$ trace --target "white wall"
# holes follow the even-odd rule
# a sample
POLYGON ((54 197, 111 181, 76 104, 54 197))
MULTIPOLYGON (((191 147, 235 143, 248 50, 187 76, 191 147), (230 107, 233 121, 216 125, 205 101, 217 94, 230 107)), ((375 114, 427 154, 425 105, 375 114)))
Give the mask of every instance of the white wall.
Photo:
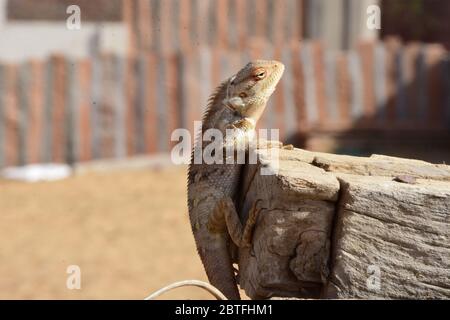
POLYGON ((110 52, 122 54, 126 53, 128 46, 128 37, 125 25, 121 24, 105 24, 101 25, 89 24, 83 24, 81 30, 67 30, 65 23, 42 23, 38 22, 28 23, 15 23, 6 23, 0 30, 0 60, 13 62, 21 61, 32 58, 44 58, 53 53, 62 53, 70 57, 79 58, 88 56, 92 50, 97 38, 100 52, 110 52))
POLYGON ((305 13, 307 21, 307 28, 305 36, 309 38, 321 39, 324 45, 328 49, 342 50, 351 49, 360 39, 374 39, 378 37, 378 30, 369 30, 366 25, 367 17, 366 11, 368 6, 373 4, 379 5, 380 0, 306 0, 309 5, 308 11, 305 13))
POLYGON ((6 16, 6 8, 7 0, 0 0, 0 30, 1 30, 5 20, 6 16))
POLYGON ((69 57, 80 58, 88 56, 94 48, 96 43, 98 43, 97 49, 101 52, 108 52, 120 54, 125 54, 128 48, 128 31, 124 23, 81 23, 81 30, 71 30, 67 29, 65 21, 53 22, 42 21, 36 22, 7 21, 6 16, 6 6, 7 0, 0 0, 0 61, 5 62, 18 62, 33 58, 40 59, 45 58, 54 53, 61 53, 69 57))

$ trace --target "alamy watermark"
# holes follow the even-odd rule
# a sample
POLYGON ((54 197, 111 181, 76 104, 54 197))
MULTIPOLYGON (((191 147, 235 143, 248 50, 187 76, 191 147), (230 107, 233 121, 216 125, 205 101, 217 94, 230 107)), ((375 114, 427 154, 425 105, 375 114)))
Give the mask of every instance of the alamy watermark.
POLYGON ((171 135, 171 141, 178 142, 171 150, 171 159, 174 164, 187 164, 191 163, 191 154, 193 164, 257 164, 258 162, 262 164, 261 171, 261 175, 272 175, 277 173, 279 168, 279 147, 271 148, 271 142, 279 140, 279 129, 260 129, 256 131, 246 131, 238 129, 226 129, 225 134, 220 130, 212 128, 202 131, 202 125, 201 121, 194 121, 194 132, 202 132, 202 134, 195 134, 198 138, 195 143, 194 151, 192 153, 192 136, 189 130, 182 128, 174 130, 171 135))
POLYGON ((77 290, 81 289, 81 268, 77 265, 69 265, 66 270, 66 273, 70 275, 66 278, 66 285, 67 289, 72 290, 77 290))
POLYGON ((370 30, 380 30, 381 28, 381 10, 379 6, 377 5, 369 5, 366 10, 367 15, 368 15, 366 23, 367 28, 370 30))
POLYGON ((368 277, 366 281, 366 285, 368 290, 373 291, 379 291, 381 288, 381 271, 379 266, 375 265, 370 265, 367 267, 367 271, 368 277))
POLYGON ((66 12, 66 13, 70 15, 67 19, 66 21, 66 25, 67 29, 72 30, 80 30, 81 28, 81 10, 79 6, 77 5, 71 5, 67 7, 66 12))

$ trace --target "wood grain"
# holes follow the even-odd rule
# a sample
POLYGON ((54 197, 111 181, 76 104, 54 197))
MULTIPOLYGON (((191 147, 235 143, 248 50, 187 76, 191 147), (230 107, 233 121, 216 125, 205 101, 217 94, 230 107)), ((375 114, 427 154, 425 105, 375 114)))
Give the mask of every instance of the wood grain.
POLYGON ((250 298, 374 298, 411 299, 450 298, 450 166, 436 165, 422 161, 377 155, 369 157, 355 157, 311 152, 298 149, 270 151, 257 150, 259 158, 258 163, 246 167, 242 189, 241 216, 244 223, 252 206, 260 210, 253 233, 252 247, 238 249, 239 283, 250 298), (278 168, 273 175, 261 175, 261 169, 278 168))

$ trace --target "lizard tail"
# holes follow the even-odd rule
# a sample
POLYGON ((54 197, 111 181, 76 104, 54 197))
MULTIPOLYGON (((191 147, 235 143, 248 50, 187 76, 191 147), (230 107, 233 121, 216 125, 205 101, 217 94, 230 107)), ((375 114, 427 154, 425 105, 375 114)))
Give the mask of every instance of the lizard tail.
POLYGON ((208 242, 208 248, 198 248, 199 253, 207 274, 209 280, 212 285, 218 289, 230 300, 240 300, 240 295, 237 286, 236 279, 230 255, 228 249, 228 240, 224 234, 209 235, 214 237, 208 242))
MULTIPOLYGON (((239 292, 237 287, 236 278, 229 249, 231 244, 231 240, 223 217, 221 221, 214 221, 215 227, 211 229, 210 220, 218 218, 213 214, 219 200, 223 196, 223 192, 219 192, 212 188, 206 185, 202 195, 201 201, 194 197, 190 196, 189 199, 197 199, 196 206, 190 205, 189 210, 190 221, 198 252, 202 262, 210 283, 219 290, 230 300, 240 300, 239 292)), ((192 189, 187 192, 193 193, 195 189, 192 189)))

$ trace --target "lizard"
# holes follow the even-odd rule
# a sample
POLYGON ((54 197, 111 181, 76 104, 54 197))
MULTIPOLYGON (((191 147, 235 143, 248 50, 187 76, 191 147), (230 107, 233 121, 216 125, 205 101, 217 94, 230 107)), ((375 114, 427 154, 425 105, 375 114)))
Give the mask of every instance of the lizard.
MULTIPOLYGON (((258 211, 256 206, 250 209, 246 224, 243 227, 237 212, 236 201, 243 164, 226 162, 207 164, 203 162, 195 163, 195 154, 201 154, 206 144, 202 139, 197 139, 194 146, 188 171, 188 201, 189 217, 198 252, 210 283, 217 288, 229 299, 240 300, 230 249, 232 243, 240 247, 250 244, 251 230, 255 223, 258 211)), ((220 142, 223 148, 241 139, 253 140, 255 127, 265 108, 269 98, 274 91, 284 71, 284 65, 280 62, 272 60, 256 60, 250 62, 233 76, 221 83, 208 100, 208 104, 202 118, 202 126, 199 134, 203 135, 208 129, 219 129, 225 138, 220 142)))

